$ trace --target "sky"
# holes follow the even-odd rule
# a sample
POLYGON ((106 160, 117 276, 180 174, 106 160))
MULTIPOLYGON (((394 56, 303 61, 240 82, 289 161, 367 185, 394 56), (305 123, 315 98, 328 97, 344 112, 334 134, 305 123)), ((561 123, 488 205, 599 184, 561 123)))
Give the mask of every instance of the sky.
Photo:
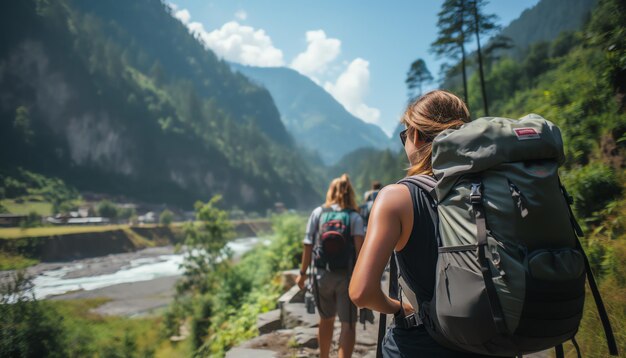
MULTIPOLYGON (((251 66, 272 67, 281 66, 293 68, 314 81, 328 92, 351 113, 365 121, 379 126, 389 135, 393 132, 406 105, 407 94, 404 82, 408 68, 415 59, 422 58, 436 79, 444 59, 438 59, 429 52, 430 45, 437 37, 437 15, 443 0, 395 0, 391 6, 389 1, 355 0, 163 0, 173 8, 172 14, 186 25, 207 47, 226 60, 251 66)), ((491 0, 486 7, 486 13, 498 15, 498 24, 505 26, 520 15, 526 9, 535 5, 540 0, 491 0)), ((437 87, 435 82, 429 88, 437 87)))

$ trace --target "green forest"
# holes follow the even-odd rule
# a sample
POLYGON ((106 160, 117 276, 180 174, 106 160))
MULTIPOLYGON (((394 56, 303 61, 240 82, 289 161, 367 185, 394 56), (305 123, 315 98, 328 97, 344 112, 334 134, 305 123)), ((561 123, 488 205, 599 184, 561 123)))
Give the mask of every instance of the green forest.
POLYGON ((121 195, 150 202, 164 202, 188 208, 198 199, 206 200, 218 193, 223 194, 227 205, 261 211, 279 201, 293 207, 309 206, 320 196, 309 177, 309 168, 295 149, 269 93, 240 74, 233 73, 228 65, 201 46, 169 12, 169 8, 161 2, 147 0, 124 2, 27 0, 8 4, 10 8, 2 12, 1 32, 12 35, 0 44, 3 99, 0 114, 5 119, 0 124, 0 164, 2 177, 16 177, 21 168, 62 180, 81 191, 89 190, 121 195))

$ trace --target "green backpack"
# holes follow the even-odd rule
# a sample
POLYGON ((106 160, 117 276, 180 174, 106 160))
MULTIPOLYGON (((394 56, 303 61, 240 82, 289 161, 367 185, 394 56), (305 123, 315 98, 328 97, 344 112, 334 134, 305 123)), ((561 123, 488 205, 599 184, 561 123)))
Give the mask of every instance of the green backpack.
POLYGON ((324 207, 320 218, 318 238, 314 249, 313 256, 314 263, 317 268, 322 268, 328 270, 351 269, 354 264, 354 247, 350 227, 352 210, 347 209, 338 211, 324 207))
POLYGON ((440 343, 453 349, 487 355, 516 356, 556 347, 557 357, 563 357, 562 342, 573 340, 582 317, 585 295, 585 277, 589 282, 606 334, 610 353, 617 356, 617 349, 609 321, 586 257, 577 237, 583 234, 570 209, 571 199, 560 182, 557 169, 564 161, 563 145, 559 128, 537 115, 531 114, 519 120, 503 118, 480 118, 461 127, 442 132, 433 141, 433 171, 437 181, 425 175, 405 179, 431 192, 437 204, 438 236, 439 243, 436 281, 433 300, 422 303, 417 317, 405 317, 406 326, 423 323, 432 337, 440 343))

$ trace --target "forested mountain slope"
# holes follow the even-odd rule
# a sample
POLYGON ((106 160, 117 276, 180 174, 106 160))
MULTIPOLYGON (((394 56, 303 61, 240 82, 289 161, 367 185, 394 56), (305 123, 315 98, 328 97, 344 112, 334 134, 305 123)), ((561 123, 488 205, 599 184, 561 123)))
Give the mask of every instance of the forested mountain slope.
POLYGON ((389 147, 389 139, 383 131, 376 125, 367 123, 352 115, 327 92, 308 78, 289 68, 265 68, 233 65, 234 69, 265 86, 272 95, 281 115, 281 119, 298 144, 309 150, 316 151, 326 164, 334 164, 344 155, 356 149, 366 147, 382 149, 389 147))
MULTIPOLYGON (((518 61, 524 59, 529 47, 535 44, 543 42, 552 42, 564 33, 580 30, 590 19, 592 9, 596 6, 599 0, 541 0, 534 6, 526 10, 516 19, 501 29, 493 38, 483 45, 483 55, 485 63, 490 63, 504 57, 513 58, 518 61), (498 47, 498 43, 502 44, 502 38, 506 38, 510 48, 498 47), (489 47, 495 50, 489 51, 489 47)), ((455 64, 445 73, 444 77, 440 82, 444 88, 461 87, 462 83, 460 61, 457 59, 455 64)), ((466 69, 469 77, 477 70, 477 55, 475 51, 468 56, 468 65, 466 69)), ((468 42, 473 47, 474 37, 470 35, 468 42)))
POLYGON ((6 172, 19 167, 60 178, 82 190, 119 194, 151 202, 164 202, 186 206, 219 193, 224 195, 226 203, 248 209, 263 210, 278 200, 290 206, 307 206, 319 197, 310 182, 308 169, 296 152, 269 93, 240 74, 232 73, 229 66, 204 49, 170 13, 166 5, 158 0, 119 1, 77 0, 25 0, 6 3, 0 17, 0 166, 6 172))
POLYGON ((583 27, 585 23, 589 20, 591 12, 598 2, 598 0, 570 0, 566 1, 558 0, 541 0, 533 7, 524 11, 518 18, 514 20, 501 31, 500 34, 509 38, 512 40, 514 47, 504 53, 517 58, 523 57, 523 51, 530 45, 542 41, 552 41, 561 33, 565 31, 576 31, 583 27))

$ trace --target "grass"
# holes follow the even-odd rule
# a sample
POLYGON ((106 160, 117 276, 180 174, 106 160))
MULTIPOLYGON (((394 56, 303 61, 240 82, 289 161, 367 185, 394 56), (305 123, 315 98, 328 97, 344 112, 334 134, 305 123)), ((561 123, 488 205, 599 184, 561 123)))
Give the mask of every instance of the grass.
POLYGON ((135 232, 129 227, 128 227, 123 228, 123 229, 128 237, 133 243, 135 247, 140 248, 153 247, 157 244, 155 242, 147 239, 143 237, 135 232))
POLYGON ((128 348, 124 346, 126 342, 131 342, 136 356, 163 356, 162 351, 171 356, 184 356, 185 345, 173 346, 162 333, 161 316, 148 316, 136 318, 132 318, 117 316, 103 316, 91 312, 91 310, 107 302, 106 298, 91 299, 59 301, 48 301, 64 318, 63 322, 68 333, 68 342, 73 346, 73 353, 78 356, 86 353, 90 356, 108 356, 113 350, 119 353, 124 352, 128 348))
POLYGON ((23 229, 18 227, 8 228, 0 228, 0 239, 15 239, 27 237, 41 237, 59 235, 98 232, 103 232, 122 229, 129 228, 129 225, 95 225, 91 226, 56 226, 29 228, 23 229))
POLYGON ((13 254, 0 251, 0 271, 7 270, 13 270, 22 269, 39 263, 39 261, 35 259, 25 257, 17 254, 13 254))
MULTIPOLYGON (((127 224, 121 225, 107 225, 73 226, 49 226, 23 229, 18 227, 4 228, 0 228, 0 239, 16 239, 28 237, 42 237, 59 235, 98 232, 102 232, 121 229, 126 230, 131 228, 131 226, 127 224)), ((170 224, 170 227, 175 229, 183 226, 183 223, 178 222, 170 224)), ((147 228, 154 228, 159 226, 156 224, 147 224, 140 227, 147 228)), ((198 226, 202 224, 199 222, 193 223, 198 226)), ((246 222, 256 222, 253 220, 243 221, 246 222)), ((261 222, 265 220, 257 220, 261 222)), ((132 230, 127 231, 132 232, 132 230)))
POLYGON ((0 201, 0 205, 6 208, 9 212, 13 214, 26 215, 32 212, 35 212, 39 215, 46 216, 52 214, 52 204, 48 202, 40 201, 30 201, 26 200, 19 203, 14 200, 10 199, 4 199, 0 201))

